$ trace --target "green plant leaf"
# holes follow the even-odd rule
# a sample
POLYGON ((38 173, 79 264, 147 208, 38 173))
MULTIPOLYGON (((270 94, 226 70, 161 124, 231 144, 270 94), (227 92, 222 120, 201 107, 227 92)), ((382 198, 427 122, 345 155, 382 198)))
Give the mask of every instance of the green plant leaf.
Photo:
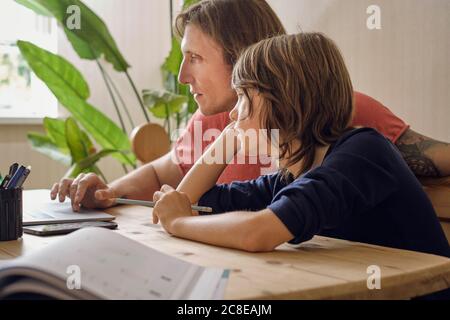
POLYGON ((65 174, 64 177, 67 178, 76 178, 82 171, 76 163, 74 164, 73 164, 65 174))
MULTIPOLYGON (((103 149, 131 150, 131 145, 127 135, 112 121, 104 114, 83 100, 74 95, 67 94, 65 90, 58 87, 50 88, 62 105, 66 107, 72 114, 77 121, 81 123, 86 130, 98 143, 103 149)), ((124 164, 134 165, 136 161, 135 156, 131 153, 127 156, 120 153, 111 155, 124 164)))
MULTIPOLYGON (((85 101, 86 97, 86 93, 81 90, 82 86, 75 80, 84 81, 84 80, 74 66, 61 57, 36 46, 28 42, 18 41, 18 46, 29 65, 34 72, 49 88, 60 102, 86 130, 103 149, 131 150, 130 142, 127 135, 110 119, 100 111, 85 101)), ((135 165, 136 159, 133 154, 126 155, 119 153, 112 155, 122 163, 126 164, 135 165)))
POLYGON ((101 56, 101 52, 97 51, 94 49, 87 43, 83 40, 79 38, 76 34, 70 31, 66 28, 64 28, 64 31, 67 37, 73 48, 81 59, 93 60, 98 58, 101 56))
MULTIPOLYGON (((65 121, 60 119, 45 117, 44 120, 44 126, 46 130, 47 134, 58 147, 61 151, 65 153, 70 154, 70 152, 66 142, 65 121)), ((85 131, 80 129, 83 144, 84 144, 89 154, 92 154, 96 152, 96 150, 90 138, 85 131)))
POLYGON ((84 167, 80 163, 76 163, 71 166, 67 172, 66 171, 65 177, 75 178, 76 177, 81 173, 88 173, 92 172, 97 174, 98 175, 103 178, 104 182, 107 183, 106 179, 101 171, 98 167, 98 166, 94 164, 90 166, 84 167))
POLYGON ((176 113, 181 111, 184 105, 188 102, 188 98, 182 95, 178 95, 167 91, 143 90, 143 97, 144 103, 152 113, 155 117, 164 119, 173 115, 176 113))
POLYGON ((184 0, 183 3, 183 9, 185 9, 199 2, 199 0, 184 0))
POLYGON ((193 114, 198 108, 197 104, 194 99, 194 98, 190 92, 189 86, 180 84, 178 84, 178 88, 179 94, 188 97, 188 110, 187 108, 188 114, 193 114))
MULTIPOLYGON (((175 92, 181 95, 186 96, 187 100, 187 115, 194 113, 198 108, 196 103, 194 99, 189 90, 189 86, 183 85, 179 83, 177 79, 182 61, 183 57, 179 41, 174 37, 172 37, 172 44, 170 52, 161 68, 163 72, 164 86, 167 91, 171 92, 175 92)), ((167 113, 163 111, 164 108, 160 106, 158 107, 155 106, 158 116, 153 113, 156 117, 165 118, 165 113, 167 113)), ((194 1, 185 2, 184 5, 189 6, 197 2, 197 0, 192 0, 194 1)))
POLYGON ((92 154, 96 152, 96 149, 93 144, 92 141, 85 131, 81 130, 82 140, 85 146, 87 151, 88 151, 88 154, 92 154))
POLYGON ((162 66, 162 70, 169 72, 174 75, 178 74, 179 70, 183 57, 179 41, 174 37, 172 37, 172 42, 171 49, 162 66))
POLYGON ((66 141, 70 151, 72 158, 73 163, 77 163, 84 159, 88 156, 88 152, 82 140, 83 138, 81 132, 77 124, 74 119, 70 117, 66 119, 65 123, 66 141))
POLYGON ((53 143, 51 138, 42 134, 33 132, 29 132, 27 135, 29 141, 33 149, 67 166, 71 164, 71 157, 68 155, 61 152, 57 145, 53 143))
POLYGON ((35 45, 30 42, 18 40, 17 44, 23 56, 27 61, 30 67, 36 74, 42 80, 50 87, 51 86, 67 87, 71 91, 82 99, 86 100, 90 94, 88 85, 81 73, 69 62, 60 56, 54 54, 35 45))
POLYGON ((60 119, 45 117, 43 121, 44 127, 47 133, 47 135, 55 144, 61 151, 67 154, 70 154, 70 152, 66 142, 65 125, 65 121, 60 119))
POLYGON ((78 164, 79 163, 74 163, 65 174, 64 176, 70 178, 76 178, 80 173, 84 173, 95 172, 95 173, 99 172, 98 168, 95 166, 85 168, 81 168, 78 164))
POLYGON ((63 27, 66 33, 73 33, 78 39, 70 36, 69 40, 74 47, 75 51, 79 54, 81 53, 80 57, 87 59, 92 58, 98 53, 102 53, 107 61, 113 64, 115 70, 120 71, 126 71, 129 65, 122 55, 117 46, 107 27, 101 18, 96 15, 93 11, 82 2, 78 0, 27 0, 27 7, 31 9, 43 7, 54 16, 63 27), (66 21, 70 18, 72 14, 67 12, 68 6, 76 6, 80 9, 81 25, 80 29, 68 29, 66 21), (86 50, 87 45, 91 46, 95 54, 90 56, 86 50), (84 43, 80 42, 81 39, 84 43))
POLYGON ((95 164, 101 159, 114 153, 119 153, 122 151, 109 149, 105 149, 98 152, 90 155, 84 159, 78 162, 78 166, 83 170, 94 165, 95 164))

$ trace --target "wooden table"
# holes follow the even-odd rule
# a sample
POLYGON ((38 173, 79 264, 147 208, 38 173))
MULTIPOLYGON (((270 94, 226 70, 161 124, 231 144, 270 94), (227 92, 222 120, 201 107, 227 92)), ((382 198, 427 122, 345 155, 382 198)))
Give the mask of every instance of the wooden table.
MULTIPOLYGON (((441 290, 450 287, 450 259, 438 256, 316 236, 296 249, 285 244, 278 247, 273 253, 250 253, 206 245, 169 236, 160 226, 151 224, 151 209, 137 206, 121 206, 106 210, 115 216, 119 227, 118 232, 148 246, 184 260, 204 266, 227 268, 231 270, 229 280, 225 294, 225 299, 405 299, 441 290), (381 289, 367 289, 368 276, 367 268, 372 265, 380 266, 381 274, 381 289)), ((11 259, 38 249, 53 241, 57 241, 63 236, 39 237, 25 234, 21 240, 0 243, 0 260, 11 259)))

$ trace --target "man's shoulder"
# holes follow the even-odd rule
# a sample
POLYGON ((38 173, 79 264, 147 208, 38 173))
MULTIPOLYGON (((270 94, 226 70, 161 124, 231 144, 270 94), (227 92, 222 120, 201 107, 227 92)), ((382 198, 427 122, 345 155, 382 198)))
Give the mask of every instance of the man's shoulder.
POLYGON ((354 91, 354 98, 355 104, 356 106, 369 107, 373 105, 384 106, 381 102, 370 96, 366 94, 356 91, 354 91))

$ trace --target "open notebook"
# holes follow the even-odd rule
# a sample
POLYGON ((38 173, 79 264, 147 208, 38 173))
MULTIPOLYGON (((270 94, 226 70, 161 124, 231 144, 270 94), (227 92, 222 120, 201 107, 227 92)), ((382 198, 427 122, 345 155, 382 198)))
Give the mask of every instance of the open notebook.
POLYGON ((102 228, 84 228, 68 235, 42 249, 14 260, 0 264, 0 299, 42 298, 67 299, 222 299, 228 276, 228 270, 201 267, 167 255, 123 236, 116 232, 102 228))
POLYGON ((91 221, 112 221, 115 217, 104 212, 96 210, 91 210, 83 208, 78 212, 73 212, 70 201, 67 197, 65 202, 61 203, 57 200, 53 201, 50 198, 50 190, 43 189, 39 190, 30 190, 23 194, 23 226, 47 224, 64 223, 91 221))

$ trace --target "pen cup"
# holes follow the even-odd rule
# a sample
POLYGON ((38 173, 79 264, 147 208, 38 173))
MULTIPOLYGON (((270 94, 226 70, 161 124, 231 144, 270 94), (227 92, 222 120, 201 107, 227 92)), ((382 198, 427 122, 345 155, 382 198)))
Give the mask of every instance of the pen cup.
POLYGON ((15 189, 0 189, 0 241, 5 241, 16 240, 21 237, 22 237, 23 231, 22 221, 23 217, 22 196, 22 188, 15 189))

